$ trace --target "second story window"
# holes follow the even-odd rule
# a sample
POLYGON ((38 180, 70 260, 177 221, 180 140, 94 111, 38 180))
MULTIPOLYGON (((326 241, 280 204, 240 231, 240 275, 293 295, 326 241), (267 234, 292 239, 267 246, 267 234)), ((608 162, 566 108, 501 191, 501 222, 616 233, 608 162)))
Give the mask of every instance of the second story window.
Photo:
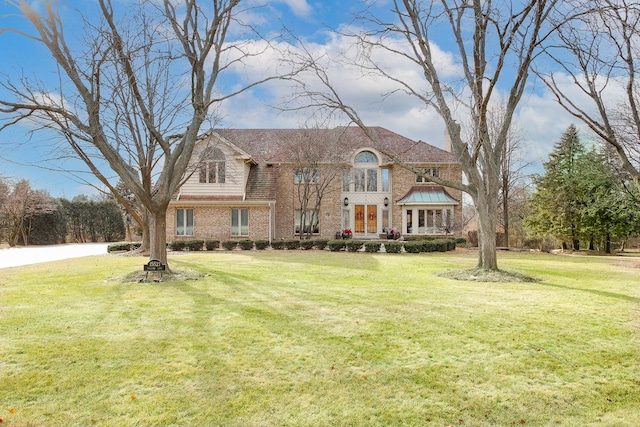
POLYGON ((294 184, 309 183, 314 183, 314 184, 319 182, 319 173, 318 168, 313 168, 306 167, 302 168, 297 168, 295 172, 294 179, 294 184))
POLYGON ((440 168, 438 167, 433 167, 431 168, 425 168, 420 171, 421 172, 416 173, 416 183, 430 182, 427 178, 428 176, 439 177, 440 175, 440 168))
POLYGON ((202 153, 200 157, 199 170, 199 183, 225 183, 226 178, 225 176, 226 172, 225 157, 223 152, 219 148, 211 147, 202 153))

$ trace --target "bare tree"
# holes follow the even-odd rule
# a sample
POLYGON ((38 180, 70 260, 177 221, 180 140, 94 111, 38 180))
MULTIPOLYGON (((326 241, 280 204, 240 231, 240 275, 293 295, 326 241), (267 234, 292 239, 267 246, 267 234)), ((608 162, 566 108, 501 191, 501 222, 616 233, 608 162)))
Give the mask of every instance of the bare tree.
POLYGON ((214 107, 221 102, 274 77, 265 77, 223 94, 219 89, 219 79, 233 67, 240 67, 248 57, 259 54, 251 40, 257 37, 251 28, 242 26, 239 20, 241 0, 214 0, 205 5, 195 0, 173 1, 138 1, 128 10, 116 10, 110 0, 98 0, 98 17, 85 15, 84 37, 78 45, 70 45, 55 0, 44 1, 44 13, 39 13, 27 0, 9 0, 33 26, 34 34, 19 33, 43 46, 49 51, 59 71, 59 83, 54 90, 42 90, 48 85, 24 78, 18 85, 7 78, 3 85, 16 99, 0 101, 0 111, 6 114, 0 130, 22 122, 36 127, 36 131, 53 131, 62 136, 74 153, 126 208, 139 224, 145 224, 146 220, 141 213, 116 191, 113 172, 134 195, 147 214, 150 233, 150 257, 166 263, 166 210, 172 196, 183 181, 201 126, 213 117, 214 107), (236 34, 244 28, 247 38, 230 40, 232 26, 236 34))
MULTIPOLYGON (((406 94, 441 116, 451 139, 452 149, 468 180, 467 184, 428 176, 430 181, 462 190, 470 195, 477 211, 480 241, 478 267, 490 271, 498 268, 495 242, 498 194, 500 186, 500 171, 512 119, 529 79, 530 68, 548 32, 545 27, 558 0, 528 0, 515 3, 507 0, 443 0, 437 1, 393 0, 394 20, 376 16, 370 9, 355 23, 365 29, 351 37, 355 38, 359 51, 358 60, 351 64, 359 67, 364 76, 382 76, 396 88, 382 95, 388 97, 399 94, 406 94), (439 40, 455 44, 455 58, 459 63, 455 74, 442 70, 436 44, 439 40), (498 96, 504 104, 504 115, 499 129, 492 133, 489 129, 488 111, 498 96), (389 57, 393 58, 395 71, 388 69, 389 57), (410 77, 399 69, 415 71, 410 77), (387 61, 380 61, 378 55, 386 55, 387 61)), ((357 111, 343 99, 322 63, 331 59, 314 57, 309 51, 305 54, 306 64, 314 73, 315 81, 298 79, 302 94, 311 99, 309 107, 336 109, 343 113, 371 136, 357 111)))
MULTIPOLYGON (((524 171, 531 163, 524 160, 521 154, 525 144, 523 132, 518 122, 514 120, 509 129, 506 142, 503 147, 503 151, 500 168, 500 187, 498 203, 499 214, 498 223, 502 225, 504 236, 502 245, 509 247, 510 243, 510 233, 512 225, 511 221, 513 217, 510 206, 521 204, 526 200, 524 191, 525 181, 524 171)), ((499 104, 492 107, 488 113, 489 131, 494 139, 502 127, 502 121, 505 116, 504 105, 499 104)))
POLYGON ((3 203, 0 203, 0 217, 2 217, 6 232, 7 239, 10 246, 16 246, 21 238, 24 245, 29 245, 29 234, 31 230, 32 219, 38 215, 53 212, 55 209, 55 205, 49 195, 45 191, 33 189, 28 180, 22 179, 11 185, 5 183, 0 185, 2 185, 0 198, 4 198, 3 203))
POLYGON ((345 128, 325 129, 314 127, 308 127, 292 133, 286 133, 283 137, 287 151, 286 155, 291 158, 298 205, 300 209, 300 238, 311 238, 318 223, 320 210, 324 197, 332 191, 340 191, 340 187, 335 186, 336 179, 341 177, 344 166, 340 144, 340 138, 345 128))
POLYGON ((588 2, 573 0, 566 3, 572 14, 558 17, 558 42, 548 46, 547 55, 559 67, 562 72, 549 73, 541 69, 536 72, 543 80, 560 105, 569 113, 587 125, 591 130, 614 148, 621 161, 621 166, 637 181, 640 177, 640 86, 637 80, 640 63, 640 2, 636 0, 593 0, 588 2))

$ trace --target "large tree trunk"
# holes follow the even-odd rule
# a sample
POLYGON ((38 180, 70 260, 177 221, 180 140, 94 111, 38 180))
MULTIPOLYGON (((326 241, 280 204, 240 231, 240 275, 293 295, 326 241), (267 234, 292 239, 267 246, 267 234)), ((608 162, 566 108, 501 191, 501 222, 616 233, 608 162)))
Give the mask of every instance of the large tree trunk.
POLYGON ((150 255, 150 259, 155 259, 160 261, 166 265, 167 263, 166 236, 166 213, 167 207, 164 205, 159 207, 152 212, 149 212, 149 220, 150 240, 149 245, 150 255))
POLYGON ((479 248, 478 263, 477 267, 484 270, 498 270, 496 244, 496 225, 497 203, 496 198, 487 197, 486 194, 478 196, 474 202, 478 218, 478 232, 479 248))

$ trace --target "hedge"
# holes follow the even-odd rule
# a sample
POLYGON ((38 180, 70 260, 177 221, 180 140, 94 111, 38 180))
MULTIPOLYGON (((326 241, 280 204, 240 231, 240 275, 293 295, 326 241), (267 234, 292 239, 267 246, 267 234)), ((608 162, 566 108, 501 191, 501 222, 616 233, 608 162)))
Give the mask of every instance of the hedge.
POLYGON ((419 253, 424 251, 423 248, 424 248, 426 243, 430 243, 432 242, 412 241, 408 241, 404 243, 404 248, 407 253, 419 253))
POLYGON ((285 245, 285 241, 283 240, 273 240, 271 243, 271 247, 276 250, 279 250, 284 249, 285 245))
POLYGON ((242 250, 249 250, 253 249, 254 245, 254 241, 250 240, 240 240, 238 244, 242 250))
POLYGON ((186 241, 185 241, 177 240, 179 241, 174 241, 169 243, 168 245, 170 250, 175 251, 183 251, 186 247, 186 241))
POLYGON ((288 239, 284 241, 284 245, 286 249, 292 250, 299 249, 300 247, 300 240, 298 239, 288 239))
POLYGON ((185 241, 185 247, 190 251, 199 251, 203 250, 204 242, 204 240, 187 240, 189 241, 185 241))
POLYGON ((227 250, 232 250, 236 248, 238 244, 238 241, 234 240, 228 240, 222 242, 222 247, 227 250))
POLYGON ((370 253, 374 253, 379 252, 379 251, 381 247, 381 242, 365 242, 364 245, 365 252, 370 253))
POLYGON ((385 242, 385 251, 388 253, 398 253, 402 252, 402 249, 404 245, 403 242, 393 241, 391 242, 385 242))
POLYGON ((308 250, 312 249, 315 245, 315 241, 313 240, 301 240, 300 243, 300 247, 306 250, 308 250))
POLYGON ((254 242, 257 250, 264 250, 269 247, 269 241, 267 240, 257 240, 254 242))
POLYGON ((347 251, 351 252, 355 252, 359 251, 362 247, 364 243, 363 241, 350 239, 346 241, 346 247, 347 251))
POLYGON ((210 251, 218 249, 220 246, 220 241, 218 240, 206 240, 205 243, 205 247, 207 251, 210 251))
POLYGON ((107 250, 110 254, 112 252, 129 251, 138 249, 141 245, 141 243, 139 242, 119 242, 117 243, 109 244, 107 248, 107 250))
POLYGON ((346 247, 346 241, 341 239, 337 239, 339 240, 329 240, 328 242, 328 246, 331 251, 340 251, 346 247))
POLYGON ((314 242, 315 247, 320 250, 324 250, 327 247, 329 239, 315 239, 314 242))

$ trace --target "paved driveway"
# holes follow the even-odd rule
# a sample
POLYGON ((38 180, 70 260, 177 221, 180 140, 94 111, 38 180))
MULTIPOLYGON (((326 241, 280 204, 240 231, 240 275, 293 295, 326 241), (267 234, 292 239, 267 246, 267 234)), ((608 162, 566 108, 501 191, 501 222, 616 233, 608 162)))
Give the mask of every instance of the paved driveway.
POLYGON ((68 244, 39 246, 17 247, 4 249, 0 249, 0 269, 5 268, 66 259, 95 255, 107 254, 108 243, 87 243, 83 244, 68 244))

